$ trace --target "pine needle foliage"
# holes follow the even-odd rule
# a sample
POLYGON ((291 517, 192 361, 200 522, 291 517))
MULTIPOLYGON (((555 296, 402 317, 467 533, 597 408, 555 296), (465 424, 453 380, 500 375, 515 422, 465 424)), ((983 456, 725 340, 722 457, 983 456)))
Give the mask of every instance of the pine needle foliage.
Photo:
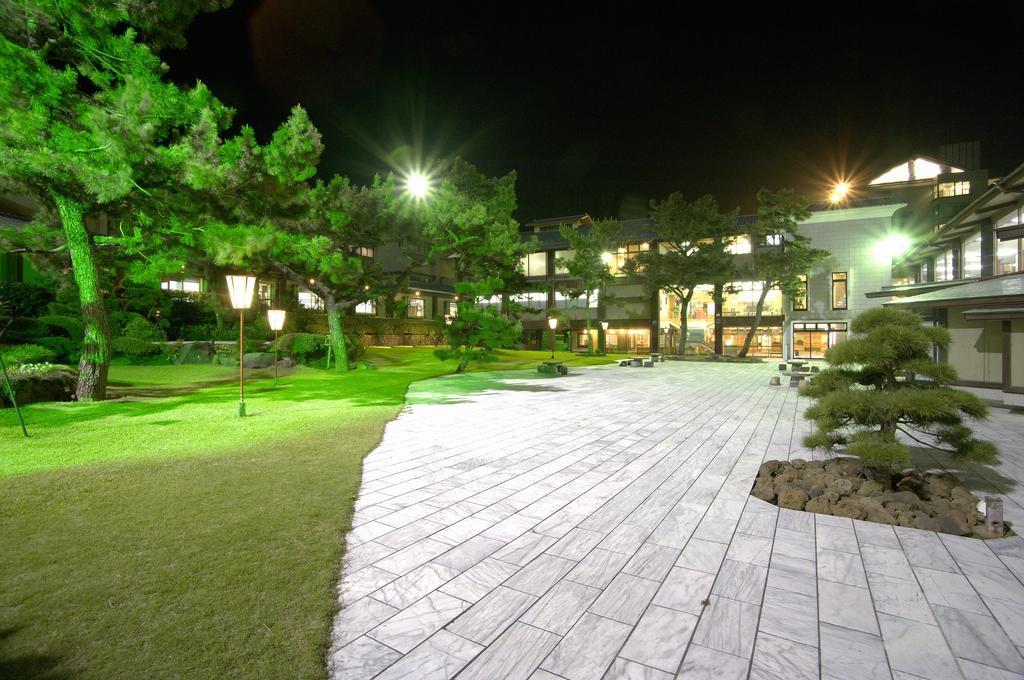
POLYGON ((862 313, 851 322, 853 337, 828 349, 825 357, 829 366, 802 388, 802 394, 817 399, 804 415, 815 423, 816 431, 804 439, 805 446, 828 450, 839 450, 862 459, 866 466, 893 474, 911 463, 909 448, 897 435, 967 460, 992 463, 999 454, 993 443, 976 439, 964 420, 986 418, 988 408, 978 396, 949 386, 956 378, 955 370, 948 365, 935 362, 931 357, 932 347, 947 348, 951 340, 947 329, 923 326, 921 317, 911 311, 881 308, 862 313))

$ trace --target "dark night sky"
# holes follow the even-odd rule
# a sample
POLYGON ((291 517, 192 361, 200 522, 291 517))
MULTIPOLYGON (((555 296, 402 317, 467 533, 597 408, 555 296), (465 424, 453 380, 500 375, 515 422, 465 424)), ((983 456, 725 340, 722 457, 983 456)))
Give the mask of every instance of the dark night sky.
POLYGON ((164 54, 178 82, 201 79, 265 140, 296 102, 306 107, 325 140, 322 174, 338 172, 364 182, 375 172, 406 167, 415 160, 460 154, 491 175, 517 170, 521 220, 586 211, 593 215, 630 217, 645 213, 647 200, 678 190, 691 197, 710 192, 726 207, 752 208, 757 188, 794 186, 817 200, 838 171, 862 179, 912 153, 934 153, 942 143, 980 140, 983 166, 996 176, 1024 161, 1024 88, 1019 59, 1021 11, 1011 17, 1005 3, 943 7, 942 3, 890 3, 875 8, 854 4, 828 15, 825 4, 764 3, 761 12, 722 2, 716 16, 701 16, 692 8, 713 3, 662 5, 653 3, 370 2, 366 0, 238 0, 230 10, 200 17, 188 32, 188 49, 164 54), (986 15, 972 18, 971 7, 985 8, 986 15))

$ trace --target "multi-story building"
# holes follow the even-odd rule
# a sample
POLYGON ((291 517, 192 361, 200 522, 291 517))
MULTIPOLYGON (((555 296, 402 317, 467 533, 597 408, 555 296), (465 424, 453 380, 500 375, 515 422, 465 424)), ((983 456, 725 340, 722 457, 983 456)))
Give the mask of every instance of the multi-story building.
POLYGON ((1024 405, 1024 164, 1004 177, 986 184, 983 191, 971 194, 971 200, 900 259, 893 270, 902 275, 913 274, 913 283, 882 288, 874 295, 891 298, 883 304, 919 311, 929 322, 949 329, 952 339, 949 350, 938 357, 956 368, 961 384, 989 391, 987 396, 1014 405, 1024 405))

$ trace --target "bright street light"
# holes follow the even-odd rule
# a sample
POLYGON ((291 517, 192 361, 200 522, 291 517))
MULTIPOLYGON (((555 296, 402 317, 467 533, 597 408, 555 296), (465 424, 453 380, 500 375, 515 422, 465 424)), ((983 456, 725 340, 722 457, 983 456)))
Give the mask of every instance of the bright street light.
POLYGON ((602 252, 601 257, 602 261, 606 263, 611 263, 613 259, 613 254, 610 252, 602 252))
POLYGON ((836 183, 831 192, 828 200, 834 205, 843 202, 847 197, 851 188, 850 183, 841 180, 840 182, 836 183))
POLYGON ((431 185, 430 178, 426 175, 418 171, 414 171, 406 178, 406 192, 416 200, 421 200, 427 197, 431 191, 431 185))
POLYGON ((233 308, 239 310, 239 377, 240 399, 238 410, 238 415, 243 418, 246 414, 244 396, 244 311, 251 306, 257 278, 247 275, 227 275, 226 277, 231 304, 233 308))
POLYGON ((887 236, 878 241, 872 249, 875 259, 881 264, 889 264, 898 259, 908 251, 910 250, 912 243, 908 237, 902 234, 893 233, 887 236))
POLYGON ((551 359, 554 359, 555 345, 555 331, 558 324, 558 320, 555 316, 548 319, 548 323, 551 330, 551 359))

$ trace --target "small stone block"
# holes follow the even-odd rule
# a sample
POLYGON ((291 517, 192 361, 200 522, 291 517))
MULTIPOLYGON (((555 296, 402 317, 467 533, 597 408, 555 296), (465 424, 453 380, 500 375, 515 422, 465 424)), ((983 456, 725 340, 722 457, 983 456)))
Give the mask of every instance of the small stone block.
POLYGON ((779 376, 772 376, 770 379, 770 386, 780 386, 781 382, 779 376))

